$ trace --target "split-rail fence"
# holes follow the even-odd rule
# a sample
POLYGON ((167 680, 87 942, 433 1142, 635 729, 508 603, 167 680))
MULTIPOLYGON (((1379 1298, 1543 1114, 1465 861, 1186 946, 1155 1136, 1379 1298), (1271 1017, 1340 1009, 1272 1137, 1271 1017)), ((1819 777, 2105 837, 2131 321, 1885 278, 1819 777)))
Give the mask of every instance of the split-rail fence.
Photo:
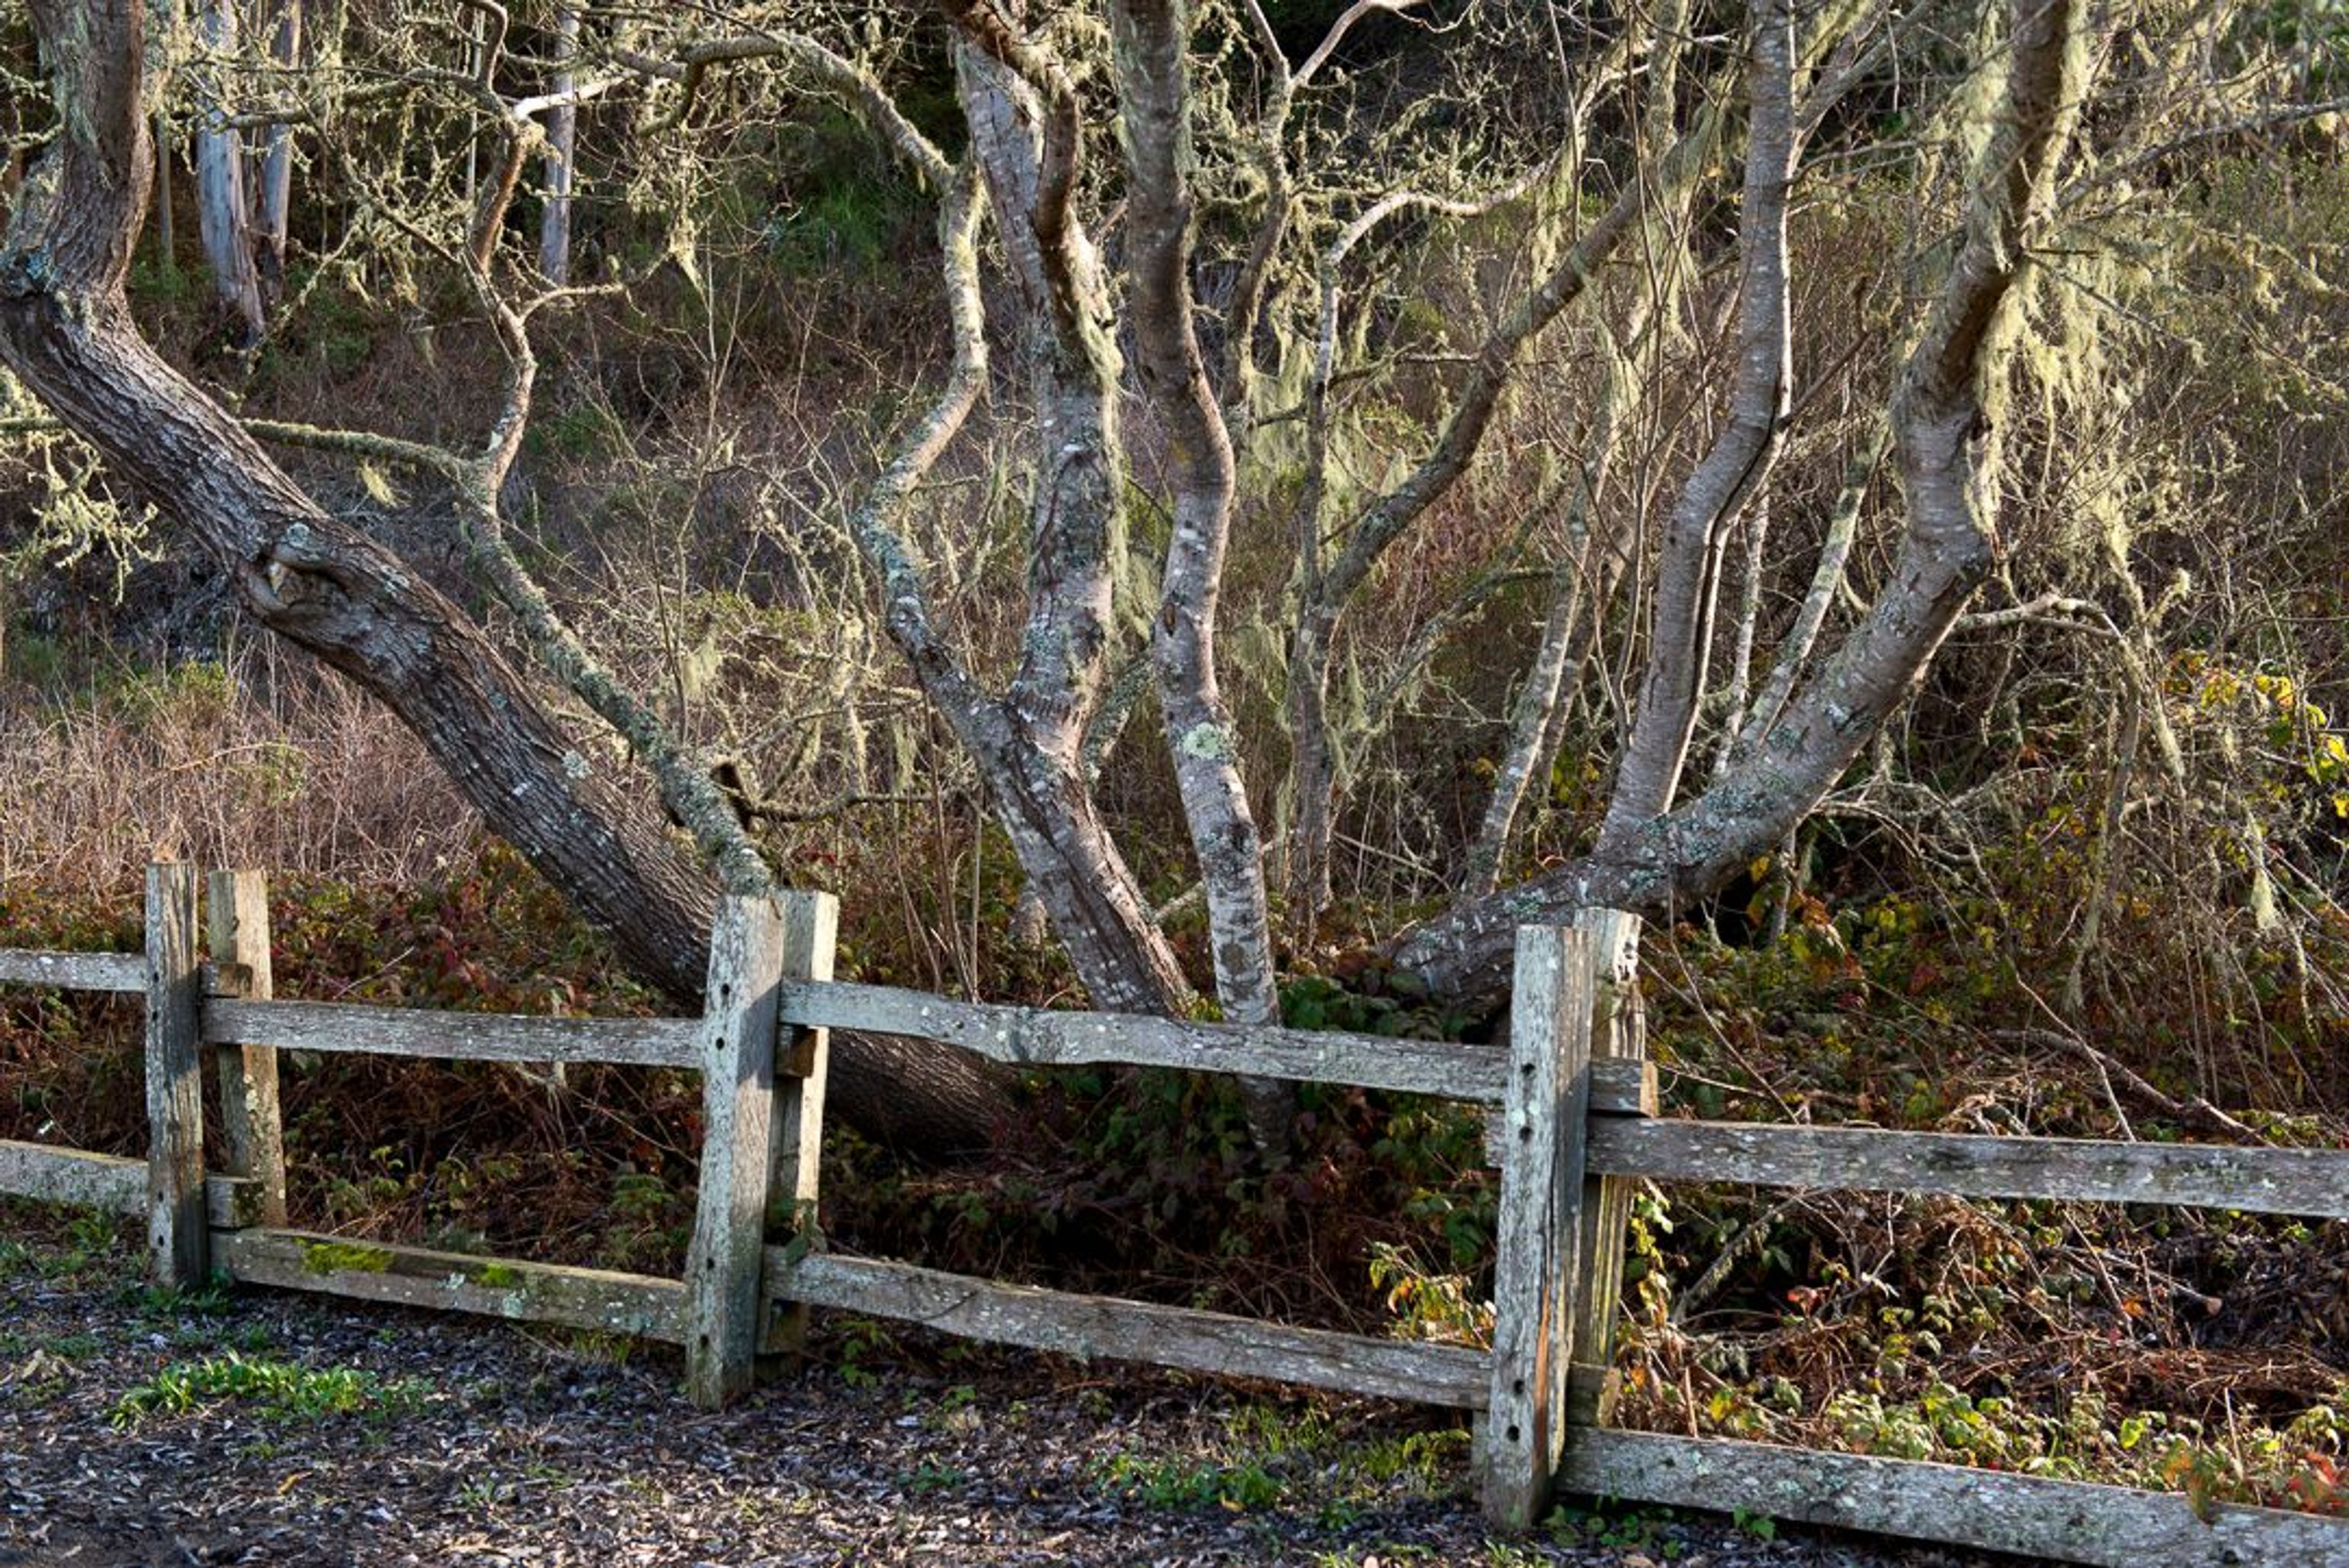
POLYGON ((378 1007, 274 998, 264 880, 254 871, 212 872, 202 921, 195 870, 171 862, 148 871, 144 954, 0 951, 0 984, 143 995, 150 1150, 145 1161, 0 1140, 0 1192, 144 1215, 156 1280, 187 1287, 212 1278, 616 1332, 681 1346, 689 1398, 718 1406, 800 1345, 811 1306, 897 1319, 987 1341, 1417 1401, 1471 1411, 1484 1506, 1496 1525, 1524 1529, 1545 1515, 1554 1491, 1776 1517, 2116 1568, 2349 1563, 2349 1520, 2222 1503, 2198 1510, 2183 1496, 2031 1475, 1610 1429, 1611 1354, 1630 1193, 1640 1180, 2165 1204, 2349 1219, 2349 1152, 1734 1124, 1661 1119, 1630 972, 1638 923, 1616 911, 1519 932, 1506 1047, 985 1005, 832 979, 837 908, 828 894, 726 899, 718 913, 700 1018, 592 1020, 378 1007), (1254 1075, 1434 1096, 1491 1107, 1487 1147, 1501 1173, 1491 1351, 1299 1328, 1207 1312, 1020 1286, 825 1251, 814 1223, 829 1029, 905 1035, 1025 1066, 1112 1063, 1254 1075), (288 1229, 275 1058, 284 1048, 523 1062, 606 1062, 699 1069, 706 1089, 697 1222, 681 1281, 349 1240, 288 1229), (202 1078, 216 1078, 226 1170, 205 1171, 202 1078))

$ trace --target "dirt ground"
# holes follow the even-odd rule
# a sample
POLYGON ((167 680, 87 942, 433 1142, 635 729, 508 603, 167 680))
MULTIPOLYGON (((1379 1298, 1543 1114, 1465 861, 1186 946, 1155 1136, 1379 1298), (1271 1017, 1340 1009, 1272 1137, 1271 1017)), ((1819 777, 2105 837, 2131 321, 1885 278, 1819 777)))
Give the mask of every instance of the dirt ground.
POLYGON ((110 1227, 0 1207, 0 1568, 435 1564, 770 1568, 854 1564, 1296 1564, 1327 1568, 1561 1563, 1648 1568, 1985 1568, 1981 1557, 1642 1511, 1567 1514, 1554 1529, 1516 1541, 1489 1535, 1466 1489, 1465 1436, 1424 1412, 1032 1356, 968 1350, 854 1322, 829 1324, 810 1364, 720 1415, 698 1412, 682 1399, 673 1356, 496 1323, 255 1291, 160 1300, 139 1284, 140 1259, 110 1227))

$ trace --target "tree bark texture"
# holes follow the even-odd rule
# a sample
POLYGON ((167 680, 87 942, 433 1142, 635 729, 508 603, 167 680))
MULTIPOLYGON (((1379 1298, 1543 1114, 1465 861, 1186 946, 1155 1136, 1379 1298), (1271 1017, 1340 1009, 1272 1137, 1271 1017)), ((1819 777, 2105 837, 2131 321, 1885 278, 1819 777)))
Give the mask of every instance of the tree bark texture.
POLYGON ((1084 727, 1099 703, 1110 633, 1112 555, 1120 532, 1113 476, 1120 463, 1113 392, 1118 359, 1101 325, 1108 312, 1089 242, 1067 208, 1075 170, 1075 94, 1054 61, 993 15, 948 5, 946 9, 964 36, 957 70, 975 166, 998 223, 1015 288, 1022 356, 1039 406, 1039 458, 1031 514, 1029 614, 1019 666, 1004 696, 990 694, 939 633, 926 573, 899 526, 905 501, 959 432, 987 386, 988 352, 977 241, 981 211, 969 181, 957 181, 939 225, 955 361, 946 387, 909 434, 852 520, 852 531, 882 586, 885 623, 928 698, 973 762, 1034 896, 1097 1006, 1147 1012, 1181 1011, 1191 991, 1093 801, 1083 753, 1084 727))
POLYGON ((224 61, 239 46, 236 0, 202 0, 198 19, 199 42, 220 59, 207 67, 202 77, 202 123, 195 140, 200 232, 218 297, 236 319, 240 346, 251 347, 264 335, 266 319, 258 269, 254 255, 251 213, 241 132, 224 123, 234 108, 227 102, 228 70, 224 61))
POLYGON ((1779 449, 1792 392, 1792 334, 1789 302, 1787 217, 1797 146, 1794 106, 1795 36, 1792 0, 1764 0, 1755 18, 1750 70, 1750 121, 1739 235, 1739 354, 1727 423, 1677 498, 1666 524, 1654 594, 1647 665, 1633 724, 1599 835, 1601 851, 1617 847, 1639 826, 1669 810, 1686 763, 1709 665, 1724 541, 1740 509, 1764 487, 1779 449))
MULTIPOLYGON (((576 104, 565 102, 550 110, 546 125, 545 193, 541 221, 540 271, 548 282, 559 286, 568 284, 572 235, 572 193, 574 178, 577 116, 576 104)), ((555 67, 551 85, 555 95, 570 94, 576 85, 574 65, 579 47, 581 17, 577 5, 564 5, 558 12, 554 45, 555 67)))
MULTIPOLYGON (((289 241, 293 165, 293 128, 286 123, 271 124, 264 137, 256 219, 254 227, 255 265, 263 304, 272 308, 284 295, 289 241)), ((282 72, 290 77, 299 64, 302 51, 303 0, 278 0, 271 45, 272 58, 282 72)))
POLYGON ((1166 426, 1174 519, 1152 651, 1169 750, 1205 892, 1218 995, 1227 1020, 1251 1024, 1277 1022, 1279 1006, 1258 835, 1239 767, 1237 732, 1218 688, 1215 624, 1230 531, 1236 470, 1231 445, 1200 349, 1188 276, 1193 209, 1185 175, 1191 146, 1186 61, 1190 11, 1181 0, 1113 0, 1111 11, 1116 79, 1130 179, 1128 199, 1133 315, 1143 393, 1166 426))

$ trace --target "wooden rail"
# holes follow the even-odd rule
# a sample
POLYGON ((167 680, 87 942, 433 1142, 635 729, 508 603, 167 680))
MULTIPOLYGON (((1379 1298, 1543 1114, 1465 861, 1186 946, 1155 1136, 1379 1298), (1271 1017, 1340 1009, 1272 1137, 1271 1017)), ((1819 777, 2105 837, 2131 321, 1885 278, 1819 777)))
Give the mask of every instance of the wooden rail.
POLYGON ((1574 1432, 1558 1480, 1568 1490, 1597 1497, 1719 1511, 1731 1504, 1766 1517, 2007 1553, 2023 1559, 2106 1565, 2109 1568, 2332 1568, 2349 1562, 2349 1521, 2291 1511, 2215 1503, 2205 1521, 2183 1495, 1928 1462, 1821 1452, 1727 1439, 1702 1439, 1639 1432, 1595 1429, 1574 1432))
POLYGON ((421 1058, 698 1067, 699 1021, 671 1019, 593 1019, 461 1012, 301 1001, 244 1001, 213 998, 204 1006, 203 1037, 211 1045, 263 1046, 324 1052, 383 1054, 421 1058))
POLYGON ((1587 1159, 1591 1169, 1611 1174, 1675 1181, 1739 1182, 1780 1187, 1944 1193, 1973 1197, 2168 1204, 2330 1218, 2349 1218, 2349 1151, 1944 1134, 1896 1130, 1629 1119, 1598 1120, 1592 1127, 1587 1159))
POLYGON ((0 949, 0 983, 96 993, 140 994, 146 985, 144 959, 139 954, 85 953, 0 949))
POLYGON ((724 900, 712 936, 708 1011, 700 1019, 566 1019, 274 1000, 259 873, 213 873, 207 965, 198 949, 196 880, 186 866, 150 868, 145 955, 0 951, 0 983, 145 995, 150 1154, 142 1161, 0 1140, 0 1191, 145 1216, 158 1280, 190 1284, 215 1268, 240 1282, 627 1334, 681 1345, 691 1397, 713 1406, 745 1389, 769 1357, 798 1348, 808 1308, 855 1311, 996 1342, 1446 1405, 1475 1412, 1485 1510, 1497 1525, 1523 1529, 1544 1516, 1553 1490, 1755 1513, 2116 1568, 2349 1562, 2349 1521, 2221 1505, 2205 1521, 2177 1496, 1954 1467, 1608 1429, 1611 1354, 1631 1186, 1642 1179, 2179 1205, 2349 1219, 2349 1151, 2109 1142, 1661 1119, 1632 974, 1638 923, 1612 911, 1522 934, 1506 1048, 976 1004, 831 979, 835 908, 823 895, 724 900), (1436 1096, 1490 1107, 1488 1150, 1501 1170, 1493 1351, 1374 1339, 1144 1303, 1043 1290, 823 1252, 815 1215, 829 1028, 921 1037, 1016 1065, 1117 1064, 1239 1073, 1436 1096), (704 1135, 697 1219, 684 1281, 435 1252, 286 1230, 274 1053, 283 1047, 512 1062, 598 1062, 696 1068, 704 1076, 704 1135), (218 1082, 227 1171, 204 1171, 202 1070, 208 1057, 218 1082))
POLYGON ((834 982, 786 984, 780 1002, 783 1021, 801 1026, 854 1029, 936 1041, 1013 1065, 1061 1066, 1103 1064, 1171 1068, 1356 1086, 1497 1105, 1503 1097, 1506 1054, 1494 1047, 1352 1034, 1173 1020, 1141 1015, 1073 1012, 956 1001, 896 987, 834 982))
MULTIPOLYGON (((101 1211, 135 1218, 147 1212, 150 1161, 0 1139, 0 1194, 101 1211)), ((208 1225, 235 1227, 260 1222, 262 1191, 258 1182, 214 1172, 204 1179, 204 1209, 208 1225)))
POLYGON ((551 1324, 678 1344, 686 1340, 686 1288, 678 1281, 604 1271, 463 1254, 281 1229, 215 1230, 212 1253, 221 1269, 238 1283, 274 1286, 391 1304, 551 1324))
POLYGON ((1297 1328, 1222 1314, 988 1282, 903 1264, 772 1247, 767 1255, 766 1289, 774 1299, 907 1322, 967 1337, 1050 1351, 1085 1359, 1099 1357, 1140 1361, 1222 1376, 1257 1378, 1464 1408, 1481 1408, 1486 1400, 1490 1357, 1475 1349, 1297 1328))

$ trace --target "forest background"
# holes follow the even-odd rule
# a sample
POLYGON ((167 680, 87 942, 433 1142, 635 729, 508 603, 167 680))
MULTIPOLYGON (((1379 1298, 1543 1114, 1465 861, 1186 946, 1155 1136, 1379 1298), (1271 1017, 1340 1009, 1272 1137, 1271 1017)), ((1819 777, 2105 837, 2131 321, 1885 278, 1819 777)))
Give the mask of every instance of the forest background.
MULTIPOLYGON (((713 890, 782 882, 841 895, 843 973, 962 995, 1491 1038, 1509 928, 1600 903, 1645 913, 1644 984, 1671 1102, 1709 1114, 1979 1130, 2340 1144, 2349 1125, 2349 750, 2343 739, 2347 17, 2333 5, 1570 6, 1437 3, 720 7, 276 5, 150 22, 134 6, 39 7, 0 22, 10 238, 0 254, 5 679, 0 686, 0 943, 133 946, 139 872, 158 852, 272 872, 283 994, 553 1012, 657 1010, 691 993, 713 890)), ((2349 1253, 2339 1225, 1915 1200, 1655 1190, 1641 1200, 1624 1361, 1631 1420, 2343 1508, 2349 1253)), ((956 1267, 1311 1320, 1474 1339, 1489 1276, 1493 1190, 1474 1119, 1425 1104, 1152 1074, 998 1076, 879 1040, 852 1046, 825 1226, 837 1243, 956 1267)), ((296 1060, 287 1128, 299 1216, 337 1230, 671 1271, 692 1213, 695 1086, 674 1074, 296 1060)), ((0 1134, 133 1151, 142 1144, 135 1037, 104 1005, 9 998, 0 1044, 0 1134)))

